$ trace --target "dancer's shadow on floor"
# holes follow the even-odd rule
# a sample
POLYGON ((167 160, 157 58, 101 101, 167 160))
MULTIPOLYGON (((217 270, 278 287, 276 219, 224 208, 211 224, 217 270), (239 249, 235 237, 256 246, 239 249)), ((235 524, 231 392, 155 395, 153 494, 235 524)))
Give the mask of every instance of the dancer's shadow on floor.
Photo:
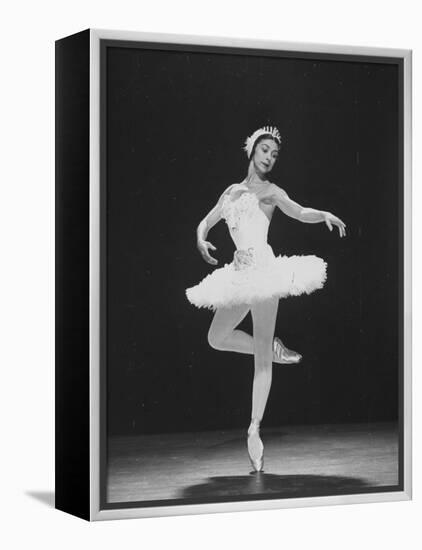
POLYGON ((347 492, 355 492, 369 485, 365 480, 352 477, 316 475, 278 475, 261 472, 249 475, 233 476, 215 476, 202 483, 185 488, 181 493, 181 498, 222 497, 257 495, 264 495, 282 497, 301 497, 315 495, 341 494, 347 492))

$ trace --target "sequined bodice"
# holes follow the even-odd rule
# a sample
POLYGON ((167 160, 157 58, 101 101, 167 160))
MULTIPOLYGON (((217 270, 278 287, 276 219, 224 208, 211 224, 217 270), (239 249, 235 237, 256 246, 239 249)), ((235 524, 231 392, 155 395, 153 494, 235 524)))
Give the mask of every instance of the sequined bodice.
MULTIPOLYGON (((259 206, 259 200, 257 195, 246 190, 233 200, 228 194, 223 198, 222 212, 222 216, 225 220, 229 229, 230 234, 238 250, 251 248, 266 248, 269 224, 269 219, 259 206)), ((242 186, 238 189, 247 189, 247 186, 242 186)))

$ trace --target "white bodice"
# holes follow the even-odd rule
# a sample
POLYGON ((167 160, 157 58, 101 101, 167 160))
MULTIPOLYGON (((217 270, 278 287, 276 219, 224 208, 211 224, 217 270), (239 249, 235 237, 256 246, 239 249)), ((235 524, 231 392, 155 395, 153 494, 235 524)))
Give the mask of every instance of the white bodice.
MULTIPOLYGON (((252 247, 256 249, 267 248, 267 242, 269 223, 268 218, 259 205, 259 200, 255 194, 248 191, 244 191, 233 201, 229 195, 224 196, 222 207, 222 216, 226 222, 233 241, 236 246, 237 250, 246 250, 252 247)), ((244 185, 243 189, 248 189, 244 185)))

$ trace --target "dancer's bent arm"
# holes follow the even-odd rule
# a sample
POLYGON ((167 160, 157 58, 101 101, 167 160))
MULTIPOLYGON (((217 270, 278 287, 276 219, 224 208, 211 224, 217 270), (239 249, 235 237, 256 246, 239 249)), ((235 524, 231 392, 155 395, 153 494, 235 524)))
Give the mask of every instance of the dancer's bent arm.
POLYGON ((203 258, 208 263, 214 265, 219 262, 209 254, 208 249, 216 250, 216 247, 206 240, 209 231, 221 218, 221 210, 224 197, 230 192, 234 185, 231 185, 223 192, 215 205, 199 224, 197 230, 197 247, 203 258))
POLYGON ((345 227, 346 226, 343 221, 333 214, 329 212, 301 206, 301 205, 291 199, 284 190, 273 184, 272 185, 272 198, 276 206, 277 206, 287 215, 302 222, 309 223, 316 223, 325 222, 331 232, 333 225, 338 226, 340 238, 346 235, 345 227))

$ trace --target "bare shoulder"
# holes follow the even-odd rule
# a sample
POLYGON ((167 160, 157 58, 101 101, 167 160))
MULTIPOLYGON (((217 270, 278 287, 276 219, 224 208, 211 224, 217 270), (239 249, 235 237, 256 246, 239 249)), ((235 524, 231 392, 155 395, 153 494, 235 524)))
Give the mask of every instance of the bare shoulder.
POLYGON ((270 195, 274 198, 282 199, 287 198, 288 198, 286 191, 279 186, 274 183, 270 183, 269 192, 270 195))
POLYGON ((220 194, 219 202, 223 200, 225 196, 229 196, 231 194, 232 190, 236 188, 239 184, 235 183, 230 185, 222 192, 221 196, 220 194))
POLYGON ((232 183, 234 184, 229 185, 226 189, 223 194, 229 194, 241 184, 237 183, 232 183))

